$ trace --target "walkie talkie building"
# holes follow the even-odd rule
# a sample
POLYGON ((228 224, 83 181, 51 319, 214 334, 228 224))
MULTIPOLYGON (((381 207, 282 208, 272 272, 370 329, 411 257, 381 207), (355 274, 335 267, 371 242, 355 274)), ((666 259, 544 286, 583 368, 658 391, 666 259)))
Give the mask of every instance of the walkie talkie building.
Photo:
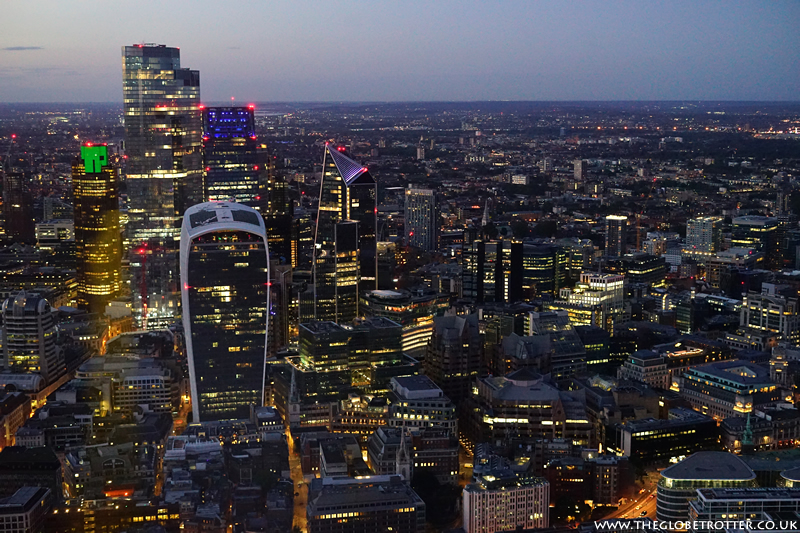
POLYGON ((248 418, 251 404, 263 405, 269 307, 269 267, 267 233, 261 215, 252 208, 232 202, 209 202, 194 206, 185 212, 181 234, 180 265, 182 289, 182 313, 189 367, 194 422, 248 418))

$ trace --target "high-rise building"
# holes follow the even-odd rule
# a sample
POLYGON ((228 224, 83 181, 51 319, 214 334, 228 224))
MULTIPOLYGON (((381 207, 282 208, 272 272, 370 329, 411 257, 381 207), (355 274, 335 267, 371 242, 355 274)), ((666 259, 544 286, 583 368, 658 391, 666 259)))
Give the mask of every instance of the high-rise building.
POLYGON ((435 191, 430 189, 408 187, 405 192, 405 231, 408 244, 419 248, 425 251, 435 251, 438 246, 439 219, 437 209, 435 191))
POLYGON ((693 251, 709 253, 715 253, 721 250, 722 234, 722 221, 721 217, 706 216, 687 220, 686 246, 688 250, 693 251))
POLYGON ((586 177, 587 165, 587 161, 579 159, 574 161, 574 179, 579 181, 583 181, 586 177))
POLYGON ((424 357, 425 351, 433 331, 433 317, 442 315, 449 307, 450 294, 440 293, 431 289, 420 288, 409 291, 376 290, 367 292, 362 295, 360 310, 365 317, 386 317, 402 326, 402 352, 419 360, 424 357))
POLYGON ((625 254, 627 249, 626 245, 627 235, 627 217, 618 215, 609 215, 606 217, 605 252, 605 256, 621 256, 625 254))
POLYGON ((453 402, 458 403, 469 395, 473 382, 480 372, 483 358, 483 343, 479 329, 478 314, 461 316, 451 315, 434 318, 434 329, 423 364, 425 374, 438 385, 453 402))
POLYGON ((180 67, 180 50, 162 45, 139 44, 123 47, 123 90, 128 211, 127 238, 130 247, 131 287, 134 316, 141 327, 159 327, 170 323, 178 315, 177 256, 177 241, 180 230, 180 218, 186 209, 204 200, 202 156, 202 119, 199 107, 200 91, 198 71, 180 67))
POLYGON ((570 322, 568 313, 564 311, 555 312, 530 312, 530 336, 545 336, 550 338, 550 369, 553 375, 558 378, 566 377, 586 370, 587 366, 585 347, 574 327, 570 322))
POLYGON ((555 296, 563 286, 567 273, 567 252, 558 246, 525 244, 518 241, 489 241, 477 240, 462 247, 462 261, 463 297, 473 299, 476 303, 495 302, 513 302, 525 300, 544 295, 555 296))
POLYGON ((109 163, 108 146, 87 144, 81 146, 81 156, 73 163, 72 176, 74 203, 74 226, 77 253, 78 305, 94 313, 103 313, 107 304, 119 294, 121 287, 121 261, 122 255, 119 216, 119 206, 117 172, 109 163))
POLYGON ((208 107, 202 109, 203 125, 203 161, 206 177, 206 197, 208 201, 233 201, 260 210, 266 187, 267 165, 267 154, 259 149, 255 132, 254 106, 246 107, 208 107))
POLYGON ((593 325, 601 327, 613 335, 615 326, 622 318, 624 303, 624 276, 612 274, 599 274, 586 272, 581 274, 580 280, 573 289, 565 288, 560 291, 558 300, 550 305, 551 309, 559 309, 568 310, 573 325, 593 325), (577 319, 581 311, 586 311, 591 317, 586 320, 577 319))
POLYGON ((39 373, 48 385, 52 383, 65 372, 63 353, 56 347, 56 334, 54 312, 47 300, 35 294, 22 291, 6 299, 2 306, 3 326, 2 332, 3 350, 3 365, 5 369, 22 373, 39 373))
POLYGON ((31 244, 35 243, 35 225, 33 209, 33 199, 30 189, 30 180, 26 173, 19 171, 6 171, 4 174, 2 187, 4 224, 5 234, 12 242, 31 244))
POLYGON ((377 215, 377 184, 367 169, 345 155, 342 150, 326 143, 324 155, 315 240, 313 265, 314 319, 341 322, 349 322, 358 316, 358 289, 377 289, 377 244, 376 237, 377 215))
POLYGON ((780 247, 779 224, 777 218, 761 216, 744 216, 732 218, 732 238, 731 243, 733 248, 751 248, 762 252, 765 257, 766 268, 773 270, 782 268, 780 247))
POLYGON ((263 406, 267 350, 269 270, 267 235, 262 218, 254 209, 239 204, 226 202, 210 202, 194 206, 185 212, 181 236, 181 271, 183 318, 190 377, 194 422, 249 418, 251 405, 263 406))

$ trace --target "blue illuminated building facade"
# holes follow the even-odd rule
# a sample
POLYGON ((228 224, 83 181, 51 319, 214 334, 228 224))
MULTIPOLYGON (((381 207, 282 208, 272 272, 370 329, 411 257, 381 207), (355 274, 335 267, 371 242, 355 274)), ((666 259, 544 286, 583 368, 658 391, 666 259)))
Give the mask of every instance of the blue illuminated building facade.
POLYGON ((258 142, 255 132, 254 109, 252 105, 247 107, 209 107, 203 109, 203 130, 204 164, 206 179, 206 198, 210 201, 234 201, 261 211, 266 201, 265 195, 268 170, 268 161, 266 153, 258 142))

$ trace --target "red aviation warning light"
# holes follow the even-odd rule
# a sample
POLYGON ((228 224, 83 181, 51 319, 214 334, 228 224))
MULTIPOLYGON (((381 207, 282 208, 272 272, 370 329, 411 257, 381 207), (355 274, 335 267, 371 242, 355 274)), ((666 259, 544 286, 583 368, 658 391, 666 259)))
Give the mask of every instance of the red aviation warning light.
POLYGON ((255 109, 255 105, 253 104, 249 104, 247 107, 250 109, 255 109))
POLYGON ((12 139, 16 139, 17 135, 16 134, 12 134, 11 137, 12 139))

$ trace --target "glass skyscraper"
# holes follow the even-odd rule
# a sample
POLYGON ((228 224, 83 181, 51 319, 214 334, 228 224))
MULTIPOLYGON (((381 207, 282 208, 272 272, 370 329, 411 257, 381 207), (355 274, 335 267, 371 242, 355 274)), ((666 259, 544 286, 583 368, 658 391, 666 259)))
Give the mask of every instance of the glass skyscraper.
POLYGON ((72 165, 72 179, 74 202, 74 227, 77 252, 78 305, 92 313, 102 314, 107 304, 121 292, 121 261, 122 255, 119 216, 119 199, 116 169, 109 165, 108 146, 86 143, 81 148, 80 156, 72 165))
POLYGON ((208 201, 233 201, 260 210, 262 197, 265 191, 267 169, 266 154, 259 151, 255 133, 254 112, 252 107, 210 107, 203 109, 203 147, 206 178, 207 197, 208 201))
POLYGON ((377 259, 376 229, 377 225, 377 185, 367 168, 357 163, 329 144, 325 145, 313 261, 314 301, 314 319, 342 323, 351 321, 358 316, 358 289, 376 289, 377 259))
POLYGON ((126 176, 129 221, 127 227, 127 237, 130 247, 131 282, 132 300, 135 318, 141 327, 161 327, 171 322, 178 313, 176 243, 180 226, 180 217, 187 208, 204 200, 205 194, 203 182, 199 72, 180 67, 180 50, 162 45, 139 44, 123 47, 123 87, 125 134, 126 176))
POLYGON ((180 250, 183 318, 190 375, 194 422, 248 418, 251 404, 263 405, 267 342, 269 295, 269 269, 267 235, 262 216, 252 208, 231 202, 210 202, 193 206, 184 214, 180 250))

